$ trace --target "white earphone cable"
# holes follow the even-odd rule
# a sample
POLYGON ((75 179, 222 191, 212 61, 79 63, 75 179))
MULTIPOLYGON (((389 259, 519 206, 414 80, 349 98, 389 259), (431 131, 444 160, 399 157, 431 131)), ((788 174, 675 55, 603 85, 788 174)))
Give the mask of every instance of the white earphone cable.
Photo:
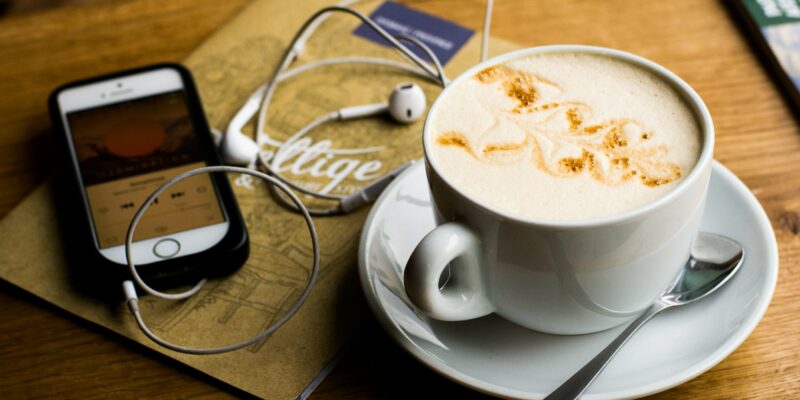
MULTIPOLYGON (((299 38, 292 47, 295 53, 293 58, 296 60, 302 53, 305 47, 305 45, 313 34, 319 27, 331 14, 326 14, 315 20, 310 24, 306 32, 302 35, 299 38)), ((337 6, 346 7, 356 3, 361 0, 342 0, 335 4, 337 6)))
MULTIPOLYGON (((132 280, 122 282, 128 307, 141 330, 149 338, 160 345, 175 351, 191 354, 218 354, 243 348, 263 340, 279 328, 295 314, 310 295, 319 270, 319 243, 311 215, 329 215, 352 211, 366 202, 373 201, 393 179, 413 163, 404 164, 351 195, 345 196, 329 195, 308 190, 281 177, 274 167, 275 159, 265 160, 259 152, 256 160, 268 173, 246 168, 227 166, 211 166, 199 168, 180 174, 168 180, 153 192, 138 209, 129 225, 125 243, 125 253, 132 280), (189 290, 177 293, 166 293, 153 289, 142 280, 133 261, 131 248, 136 227, 148 208, 161 193, 177 182, 192 176, 211 172, 237 172, 257 177, 268 182, 268 188, 282 204, 302 214, 308 227, 313 247, 313 262, 306 286, 298 299, 284 316, 252 338, 235 344, 214 348, 200 349, 177 345, 162 339, 148 328, 141 314, 134 282, 149 295, 169 300, 183 300, 195 294, 206 284, 206 279, 201 280, 189 290), (324 199, 338 201, 337 207, 326 210, 309 210, 291 189, 324 199)), ((267 83, 255 90, 230 125, 237 126, 236 119, 244 125, 257 111, 256 134, 264 132, 267 110, 278 83, 319 67, 330 65, 355 64, 371 64, 396 68, 435 82, 445 87, 449 82, 439 60, 430 48, 414 37, 403 35, 392 36, 371 20, 359 12, 343 6, 354 3, 358 0, 343 0, 336 6, 323 8, 306 21, 293 39, 267 83), (355 16, 386 40, 414 65, 372 57, 343 57, 310 62, 291 69, 288 68, 300 55, 306 43, 320 24, 333 12, 342 12, 355 16), (433 68, 403 45, 401 40, 419 47, 432 60, 433 68), (260 99, 258 106, 242 119, 242 112, 250 107, 251 100, 260 99)), ((335 112, 318 118, 299 130, 284 142, 267 143, 280 147, 294 142, 318 126, 341 117, 335 112)), ((488 52, 488 40, 492 7, 492 0, 487 0, 481 47, 481 61, 485 60, 488 52)))
POLYGON ((338 113, 329 113, 314 120, 299 130, 289 138, 285 142, 273 156, 271 160, 264 160, 260 151, 258 155, 261 167, 265 169, 269 175, 276 177, 288 186, 302 193, 313 196, 329 200, 341 200, 344 196, 326 194, 306 189, 280 176, 277 171, 277 163, 282 150, 300 138, 313 129, 327 122, 337 120, 338 113))
POLYGON ((481 62, 485 61, 488 57, 489 40, 490 36, 491 19, 493 6, 493 0, 486 0, 486 3, 484 19, 482 34, 480 60, 481 62))
POLYGON ((403 55, 432 77, 438 78, 439 74, 426 63, 412 52, 386 31, 367 17, 355 10, 345 7, 333 6, 321 9, 306 21, 291 42, 291 46, 285 51, 276 69, 267 83, 261 102, 257 118, 256 129, 257 135, 264 131, 266 124, 266 117, 267 111, 276 87, 277 78, 282 72, 288 68, 296 57, 291 57, 294 53, 294 46, 301 37, 303 37, 315 21, 328 13, 337 12, 347 13, 356 17, 387 41, 403 55))
MULTIPOLYGON (((281 74, 278 79, 278 82, 282 82, 319 67, 334 65, 357 64, 368 64, 399 69, 435 83, 440 83, 437 79, 422 71, 418 67, 397 61, 371 57, 340 57, 308 62, 304 64, 290 69, 281 74)), ((245 135, 240 131, 245 124, 258 110, 258 104, 265 93, 267 84, 263 84, 250 94, 245 104, 239 111, 229 124, 227 131, 227 135, 245 135), (251 114, 248 114, 248 109, 252 109, 251 114)), ((344 149, 330 149, 326 153, 335 154, 352 154, 357 153, 352 150, 344 149)), ((264 143, 272 146, 279 147, 284 143, 267 137, 264 143)), ((357 152, 366 152, 374 149, 362 149, 357 152)), ((220 143, 225 139, 220 138, 220 143)))
POLYGON ((274 186, 279 188, 291 201, 304 218, 308 228, 312 243, 313 259, 312 266, 306 286, 298 299, 286 313, 278 320, 252 338, 235 344, 213 348, 199 349, 174 344, 163 339, 158 336, 148 328, 142 317, 133 281, 127 280, 123 282, 123 288, 128 306, 142 332, 149 338, 160 345, 175 351, 196 355, 224 353, 242 348, 261 341, 278 329, 294 315, 304 303, 310 294, 316 279, 319 269, 319 249, 317 233, 310 215, 307 209, 295 194, 284 184, 277 179, 262 172, 240 167, 224 166, 209 166, 192 170, 178 175, 164 183, 149 196, 136 212, 126 235, 125 250, 129 269, 134 279, 139 286, 148 293, 157 297, 172 300, 185 298, 196 293, 207 280, 203 279, 190 290, 186 292, 175 294, 164 293, 153 289, 143 282, 137 271, 131 255, 131 247, 136 226, 144 213, 154 201, 157 196, 174 184, 182 180, 195 175, 216 172, 237 172, 257 177, 267 181, 270 187, 274 186))
POLYGON ((449 79, 447 78, 439 59, 431 49, 417 38, 403 34, 399 34, 394 37, 402 41, 406 41, 416 46, 426 53, 431 60, 435 67, 438 75, 438 82, 444 89, 449 83, 449 79))
MULTIPOLYGON (((421 71, 405 64, 389 60, 366 58, 336 58, 309 63, 294 68, 276 75, 264 86, 255 91, 263 93, 257 124, 257 134, 264 131, 266 123, 266 113, 277 83, 324 65, 343 64, 347 63, 369 61, 366 63, 396 67, 432 80, 444 87, 448 84, 448 80, 442 66, 434 52, 426 45, 414 37, 399 35, 393 38, 397 42, 396 49, 413 60, 416 56, 398 42, 406 41, 420 48, 432 60, 436 72, 433 76, 430 70, 417 63, 421 71)), ((302 187, 281 176, 275 165, 278 153, 286 146, 320 125, 336 119, 336 114, 332 113, 316 119, 301 129, 284 142, 267 143, 275 145, 279 148, 270 160, 264 160, 262 151, 257 153, 257 162, 256 167, 261 166, 271 175, 277 178, 292 188, 302 193, 327 200, 340 201, 352 196, 332 195, 311 190, 302 187)), ((345 11, 360 18, 370 27, 388 40, 392 37, 367 18, 356 11, 344 8, 332 8, 331 11, 345 11)), ((308 20, 298 36, 308 39, 316 18, 322 18, 325 13, 324 8, 308 20)), ((309 209, 310 214, 318 216, 326 216, 340 214, 344 211, 338 205, 328 209, 309 209)), ((274 188, 270 188, 270 193, 284 205, 294 209, 274 188)), ((287 69, 292 60, 284 59, 280 65, 287 69)), ((397 175, 390 175, 388 179, 392 179, 397 175)), ((383 180, 388 177, 384 177, 377 181, 383 180)))

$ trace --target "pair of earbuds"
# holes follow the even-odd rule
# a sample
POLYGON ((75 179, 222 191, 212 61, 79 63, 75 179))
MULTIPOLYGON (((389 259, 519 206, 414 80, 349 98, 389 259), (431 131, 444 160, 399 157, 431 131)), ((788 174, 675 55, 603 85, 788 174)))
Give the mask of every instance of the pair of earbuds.
MULTIPOLYGON (((415 83, 403 83, 395 87, 387 102, 345 107, 334 112, 335 120, 344 121, 375 116, 387 113, 394 121, 404 124, 409 124, 416 121, 424 115, 426 108, 426 97, 422 89, 415 83)), ((244 134, 241 130, 242 126, 235 117, 231 123, 221 144, 221 150, 224 161, 231 165, 249 165, 256 159, 259 151, 259 146, 254 140, 244 134)))
POLYGON ((278 147, 276 154, 286 145, 293 142, 317 127, 330 121, 343 121, 373 116, 387 113, 399 123, 411 123, 422 117, 426 109, 426 99, 423 90, 416 84, 406 83, 396 86, 387 102, 346 107, 319 117, 312 121, 292 135, 283 143, 270 139, 265 133, 267 111, 278 83, 320 67, 345 64, 370 65, 399 70, 433 82, 444 88, 449 82, 438 58, 432 50, 417 38, 403 34, 393 35, 389 33, 368 17, 344 5, 355 0, 344 0, 337 6, 325 7, 314 14, 295 35, 290 45, 284 52, 270 79, 263 85, 254 91, 242 107, 230 121, 220 147, 224 161, 228 164, 258 168, 294 190, 317 199, 336 202, 333 207, 321 209, 298 207, 272 185, 268 186, 275 199, 283 206, 296 212, 306 211, 315 216, 325 216, 349 213, 374 201, 391 182, 414 162, 408 162, 376 179, 364 187, 348 195, 337 195, 311 190, 295 183, 282 176, 275 163, 276 158, 269 159, 269 152, 261 152, 261 140, 266 138, 266 143, 278 147), (330 15, 335 12, 349 14, 357 18, 387 42, 411 63, 372 57, 340 57, 308 62, 296 67, 290 68, 301 55, 306 43, 315 29, 330 15), (258 143, 243 133, 243 128, 257 115, 256 129, 259 139, 258 143), (417 48, 427 55, 432 64, 426 62, 400 42, 405 42, 417 48))
MULTIPOLYGON (((414 162, 408 162, 378 178, 355 192, 344 196, 318 192, 300 186, 281 176, 273 160, 267 160, 260 150, 260 144, 243 133, 243 129, 258 112, 256 132, 264 132, 268 107, 278 83, 319 67, 346 64, 365 64, 399 70, 436 83, 443 87, 447 85, 448 80, 438 59, 428 46, 413 37, 402 35, 391 35, 368 17, 345 6, 358 0, 341 0, 338 6, 325 7, 310 17, 296 34, 267 83, 255 90, 230 122, 220 144, 220 150, 224 160, 228 164, 251 167, 255 166, 263 171, 229 165, 204 167, 182 173, 166 181, 150 195, 135 214, 126 234, 125 250, 132 279, 122 282, 128 308, 142 332, 155 343, 172 350, 189 354, 219 354, 239 349, 264 340, 290 319, 299 309, 309 296, 319 269, 320 258, 317 234, 311 216, 344 214, 351 212, 375 200, 391 182, 414 162), (131 246, 136 225, 155 198, 169 187, 182 180, 195 175, 220 172, 236 172, 264 180, 275 198, 284 206, 302 215, 308 227, 312 245, 313 259, 308 281, 298 300, 288 308, 285 314, 255 336, 237 343, 215 348, 195 348, 176 344, 161 338, 147 326, 141 314, 136 287, 156 297, 171 300, 187 299, 200 291, 206 280, 202 280, 189 290, 178 293, 165 293, 148 286, 139 276, 131 256, 131 246), (290 69, 291 64, 299 57, 306 41, 327 16, 335 12, 344 13, 356 17, 390 44, 411 63, 372 57, 342 57, 309 62, 290 69), (306 207, 290 189, 321 199, 337 202, 334 207, 320 210, 306 207), (433 65, 429 65, 406 47, 400 41, 412 44, 427 54, 433 65)), ((416 121, 426 113, 426 99, 423 90, 417 84, 405 83, 395 87, 387 102, 345 107, 317 118, 299 130, 283 143, 272 141, 273 146, 286 146, 322 124, 333 121, 343 121, 387 114, 399 123, 407 124, 416 121)))

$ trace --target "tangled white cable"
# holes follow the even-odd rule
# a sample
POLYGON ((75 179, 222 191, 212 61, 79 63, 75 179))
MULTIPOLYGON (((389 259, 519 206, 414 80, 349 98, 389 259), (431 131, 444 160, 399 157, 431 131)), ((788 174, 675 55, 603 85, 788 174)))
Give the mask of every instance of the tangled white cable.
MULTIPOLYGON (((319 67, 330 65, 353 64, 377 65, 402 70, 445 87, 449 82, 441 64, 432 50, 418 39, 404 35, 391 35, 368 17, 344 6, 351 4, 356 0, 343 0, 336 6, 323 8, 309 18, 298 31, 267 82, 255 90, 230 122, 221 144, 222 155, 228 163, 247 165, 254 161, 267 172, 232 166, 208 166, 185 172, 165 182, 151 194, 137 211, 129 226, 125 243, 125 253, 132 278, 123 282, 127 305, 142 332, 155 343, 172 350, 189 354, 218 354, 243 348, 263 340, 278 329, 298 311, 310 294, 319 269, 319 253, 318 238, 310 215, 332 215, 350 212, 376 199, 389 183, 412 163, 406 163, 348 196, 331 195, 310 190, 283 178, 269 161, 262 157, 259 144, 242 133, 242 128, 256 115, 256 132, 264 132, 268 108, 278 83, 319 67), (135 284, 148 294, 168 300, 180 300, 188 298, 200 291, 207 279, 202 279, 191 289, 178 293, 166 293, 153 289, 142 280, 132 259, 131 247, 136 226, 148 208, 162 192, 176 183, 191 176, 215 172, 236 172, 267 180, 268 188, 282 205, 302 214, 308 227, 313 247, 313 263, 307 284, 301 295, 284 316, 252 338, 235 344, 214 348, 200 349, 173 344, 159 337, 147 327, 141 315, 135 284), (357 18, 388 42, 411 63, 406 63, 370 57, 345 57, 314 61, 289 69, 301 54, 306 43, 319 25, 333 12, 345 13, 357 18), (292 191, 290 187, 302 193, 322 199, 338 202, 336 206, 328 209, 308 209, 292 191), (422 50, 431 59, 432 67, 400 42, 406 42, 422 50)), ((295 133, 290 139, 297 139, 316 127, 330 121, 351 119, 387 111, 400 122, 410 122, 424 113, 425 98, 420 88, 404 84, 398 86, 392 94, 403 108, 392 102, 373 104, 344 108, 315 119, 295 133), (421 111, 416 105, 423 104, 421 111)), ((487 58, 492 0, 487 0, 481 44, 481 62, 487 58)), ((280 147, 281 143, 269 143, 280 147)))
POLYGON ((304 217, 311 237, 313 252, 313 259, 311 271, 306 286, 298 299, 287 312, 284 316, 252 338, 235 344, 213 348, 199 349, 174 344, 161 338, 149 329, 142 318, 135 287, 131 280, 123 281, 123 287, 127 305, 134 317, 138 326, 146 336, 158 344, 172 350, 190 354, 218 354, 239 349, 261 341, 279 328, 296 313, 311 293, 319 268, 319 250, 317 233, 308 210, 294 193, 284 184, 275 178, 262 172, 245 168, 229 166, 207 166, 182 173, 169 180, 157 188, 143 203, 137 211, 130 224, 126 235, 125 252, 129 269, 135 283, 146 292, 156 297, 171 300, 178 300, 187 298, 197 293, 205 285, 206 279, 202 279, 190 290, 175 294, 161 292, 152 288, 141 279, 135 266, 131 252, 131 247, 136 227, 144 214, 157 197, 169 187, 182 180, 195 175, 217 172, 236 172, 253 176, 264 180, 269 184, 279 188, 283 193, 289 197, 300 214, 304 217))

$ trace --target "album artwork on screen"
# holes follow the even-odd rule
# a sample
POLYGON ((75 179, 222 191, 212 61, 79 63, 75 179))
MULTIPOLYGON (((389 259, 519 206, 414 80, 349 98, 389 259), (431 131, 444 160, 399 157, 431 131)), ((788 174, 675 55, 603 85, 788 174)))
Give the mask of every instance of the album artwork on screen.
MULTIPOLYGON (((196 137, 183 92, 179 90, 166 93, 69 113, 67 117, 76 156, 89 203, 97 237, 101 248, 122 244, 127 227, 134 213, 149 194, 168 179, 180 173, 205 165, 203 151, 196 137)), ((211 179, 206 175, 199 175, 179 182, 158 198, 137 229, 136 241, 220 222, 224 220, 211 179)))

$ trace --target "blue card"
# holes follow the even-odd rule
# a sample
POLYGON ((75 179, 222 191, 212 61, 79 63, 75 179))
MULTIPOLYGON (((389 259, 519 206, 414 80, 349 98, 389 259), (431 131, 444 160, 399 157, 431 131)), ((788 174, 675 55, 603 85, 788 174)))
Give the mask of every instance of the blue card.
MULTIPOLYGON (((448 21, 410 8, 403 5, 391 2, 385 2, 374 11, 370 16, 376 23, 392 35, 401 34, 413 37, 428 45, 440 61, 444 65, 461 49, 474 32, 466 28, 448 21)), ((384 46, 391 46, 388 42, 363 23, 353 33, 358 36, 362 37, 384 46)), ((424 60, 429 60, 428 56, 421 50, 412 45, 407 45, 413 52, 424 60)))

